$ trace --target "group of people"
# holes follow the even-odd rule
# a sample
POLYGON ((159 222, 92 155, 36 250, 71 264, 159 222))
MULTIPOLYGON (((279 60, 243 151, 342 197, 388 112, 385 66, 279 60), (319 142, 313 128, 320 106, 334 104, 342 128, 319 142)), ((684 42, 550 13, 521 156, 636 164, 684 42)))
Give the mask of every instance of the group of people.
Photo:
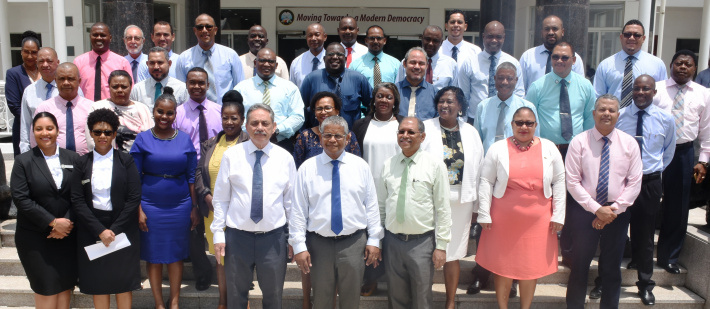
POLYGON ((520 289, 521 308, 530 308, 538 279, 558 271, 558 246, 562 248, 562 262, 571 269, 566 298, 568 308, 584 308, 590 262, 600 244, 599 274, 589 298, 601 298, 602 308, 618 307, 621 281, 620 266, 630 224, 633 261, 627 267, 638 269, 638 295, 644 304, 653 305, 653 239, 657 212, 664 207, 656 264, 672 273, 679 273, 678 259, 687 226, 690 183, 704 181, 710 150, 710 91, 695 82, 698 58, 688 50, 677 51, 669 66, 641 49, 646 30, 638 20, 627 21, 619 36, 622 50, 600 63, 592 83, 584 77, 584 67, 572 44, 563 40, 564 28, 561 18, 549 15, 542 23, 543 44, 526 51, 519 61, 501 50, 505 39, 505 26, 496 20, 484 26, 482 49, 462 38, 467 26, 463 10, 453 10, 447 16, 445 30, 431 24, 422 33, 422 46, 410 49, 401 61, 383 52, 388 39, 382 27, 370 26, 365 33, 365 46, 357 42, 359 31, 355 18, 342 17, 337 30, 342 42, 323 45, 328 35, 320 23, 305 29, 309 49, 287 66, 268 45, 267 30, 257 25, 248 30, 249 53, 239 56, 231 48, 215 43, 217 23, 206 13, 197 17, 193 28, 199 44, 178 55, 171 49, 175 34, 170 23, 156 22, 150 37, 155 46, 143 55, 144 36, 141 28, 131 25, 124 30, 125 58, 109 50, 112 34, 107 24, 95 23, 90 30, 91 51, 60 65, 56 52, 30 34, 22 42, 23 64, 8 71, 7 100, 15 116, 16 159, 11 179, 13 198, 18 210, 16 244, 39 308, 68 308, 74 285, 94 297, 95 308, 109 308, 109 294, 116 294, 117 308, 131 308, 131 291, 141 288, 140 260, 144 260, 156 308, 178 308, 184 259, 192 260, 197 290, 209 289, 215 272, 219 288, 219 308, 246 308, 255 271, 265 308, 281 308, 287 262, 295 262, 302 273, 303 308, 332 308, 338 298, 340 308, 359 308, 360 296, 373 294, 382 275, 386 277, 391 308, 431 308, 434 270, 443 267, 447 308, 454 308, 462 258, 467 255, 469 237, 476 237, 476 265, 469 295, 486 288, 492 273, 499 307, 504 308, 520 289), (109 248, 118 238, 131 246, 92 260, 84 248, 99 242, 109 248), (170 291, 166 301, 162 294, 163 265, 167 265, 170 291), (205 252, 205 239, 217 262, 216 273, 205 252), (694 162, 693 140, 700 139, 700 162, 694 162))

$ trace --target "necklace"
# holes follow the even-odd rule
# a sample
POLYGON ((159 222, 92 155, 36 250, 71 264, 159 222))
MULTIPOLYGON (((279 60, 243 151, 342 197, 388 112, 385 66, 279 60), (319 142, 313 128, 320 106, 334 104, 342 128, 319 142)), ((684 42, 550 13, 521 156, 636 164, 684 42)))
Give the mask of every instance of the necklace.
POLYGON ((171 140, 175 139, 178 134, 178 130, 176 130, 174 129, 173 135, 170 137, 165 139, 160 137, 155 133, 154 128, 150 128, 151 132, 154 137, 160 140, 171 140))
POLYGON ((511 136, 510 138, 513 143, 518 149, 522 151, 526 151, 530 149, 533 145, 535 140, 534 138, 531 140, 527 146, 522 146, 519 142, 518 140, 511 136))
POLYGON ((440 127, 446 131, 457 131, 459 126, 457 122, 453 127, 445 127, 440 121, 440 127))
POLYGON ((394 117, 394 116, 393 112, 391 116, 388 120, 384 121, 377 118, 376 114, 373 114, 373 119, 380 122, 387 122, 391 121, 394 117))

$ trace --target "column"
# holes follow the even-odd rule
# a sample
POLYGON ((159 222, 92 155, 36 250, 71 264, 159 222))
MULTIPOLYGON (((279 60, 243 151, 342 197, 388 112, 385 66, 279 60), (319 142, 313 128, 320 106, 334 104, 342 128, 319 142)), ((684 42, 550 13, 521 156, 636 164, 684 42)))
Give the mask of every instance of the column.
POLYGON ((1 62, 0 73, 0 79, 5 80, 5 73, 8 69, 12 67, 12 63, 10 47, 10 40, 8 20, 8 15, 7 17, 8 10, 7 8, 8 4, 8 0, 0 0, 0 58, 1 62))
POLYGON ((67 61, 66 25, 65 6, 65 0, 49 0, 52 2, 53 12, 53 35, 54 33, 53 42, 53 47, 57 54, 59 61, 63 62, 67 61))
POLYGON ((586 55, 588 44, 589 0, 536 0, 536 26, 535 45, 543 44, 543 39, 540 35, 540 31, 543 19, 549 15, 555 15, 563 20, 565 31, 565 35, 564 39, 574 46, 575 52, 586 62, 587 58, 586 55))
POLYGON ((515 24, 516 0, 481 0, 480 9, 481 14, 480 23, 480 37, 483 38, 483 33, 487 24, 492 21, 499 21, 505 26, 505 41, 502 50, 507 53, 513 55, 514 53, 515 24))
POLYGON ((699 54, 698 72, 708 67, 708 61, 710 57, 710 0, 704 0, 701 27, 700 47, 699 54))
POLYGON ((650 42, 653 38, 651 31, 651 21, 652 15, 651 17, 652 12, 655 12, 655 7, 652 6, 653 2, 652 0, 639 0, 639 19, 645 27, 645 34, 647 37, 642 46, 642 50, 650 52, 648 47, 650 42))
MULTIPOLYGON (((112 39, 110 46, 110 50, 121 55, 126 55, 127 53, 123 39, 123 32, 128 25, 135 25, 139 27, 143 30, 146 41, 150 42, 150 34, 153 28, 153 0, 136 0, 130 1, 108 0, 102 0, 102 21, 108 25, 111 31, 112 39)), ((144 45, 143 52, 145 53, 152 44, 148 43, 144 45)))
POLYGON ((197 38, 195 37, 193 29, 195 20, 199 15, 204 13, 210 15, 215 21, 218 27, 218 31, 215 38, 216 43, 221 43, 221 28, 219 22, 221 18, 221 0, 186 0, 186 15, 184 32, 187 39, 186 48, 189 48, 197 44, 197 38))

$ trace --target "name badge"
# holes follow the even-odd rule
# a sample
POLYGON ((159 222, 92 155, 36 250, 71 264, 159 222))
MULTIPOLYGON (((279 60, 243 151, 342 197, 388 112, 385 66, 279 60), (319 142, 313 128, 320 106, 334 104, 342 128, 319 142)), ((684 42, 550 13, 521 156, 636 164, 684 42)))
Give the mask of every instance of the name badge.
POLYGON ((73 165, 66 165, 62 164, 61 167, 61 168, 72 169, 73 167, 73 165))
POLYGON ((85 184, 90 182, 90 179, 84 179, 86 180, 82 180, 81 183, 82 185, 86 185, 85 184))

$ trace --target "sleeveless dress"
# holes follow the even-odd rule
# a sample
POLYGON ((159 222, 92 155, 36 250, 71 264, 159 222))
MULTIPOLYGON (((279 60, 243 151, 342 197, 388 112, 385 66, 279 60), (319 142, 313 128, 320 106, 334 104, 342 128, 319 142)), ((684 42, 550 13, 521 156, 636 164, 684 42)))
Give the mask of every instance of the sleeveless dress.
POLYGON ((538 139, 528 151, 520 151, 508 138, 509 166, 509 178, 504 196, 500 198, 493 197, 491 208, 491 229, 482 231, 476 262, 485 268, 498 275, 514 279, 525 280, 537 279, 556 272, 558 268, 558 244, 556 234, 550 233, 549 227, 552 214, 552 198, 544 197, 543 182, 542 151, 541 143, 538 139))

